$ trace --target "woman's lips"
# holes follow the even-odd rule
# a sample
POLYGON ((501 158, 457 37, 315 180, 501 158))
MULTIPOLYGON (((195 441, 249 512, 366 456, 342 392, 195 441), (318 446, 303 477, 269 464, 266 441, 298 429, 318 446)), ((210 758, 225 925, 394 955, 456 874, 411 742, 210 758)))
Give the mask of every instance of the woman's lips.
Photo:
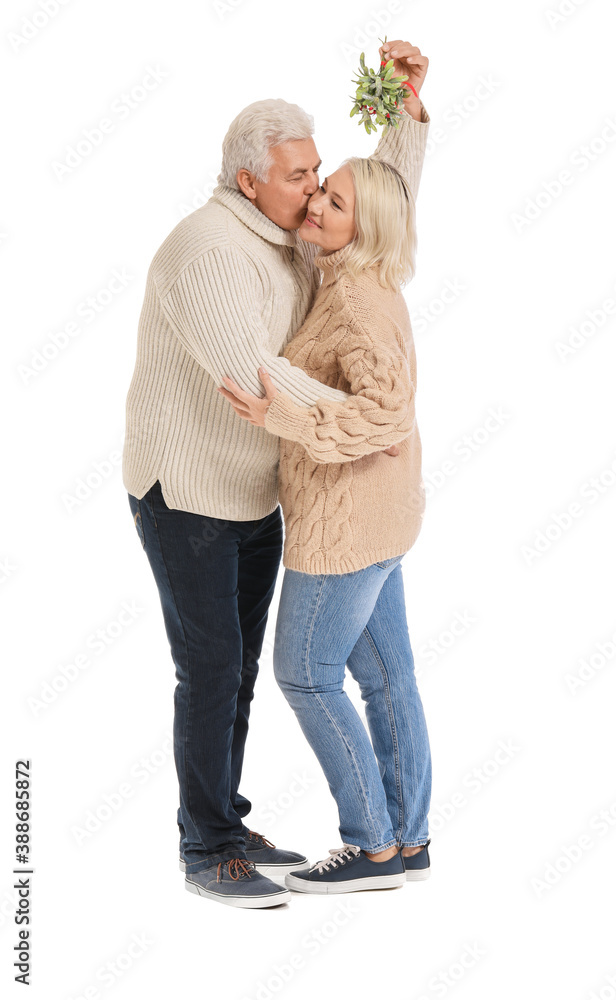
POLYGON ((316 228, 322 228, 318 224, 311 219, 307 214, 305 220, 307 224, 316 228))

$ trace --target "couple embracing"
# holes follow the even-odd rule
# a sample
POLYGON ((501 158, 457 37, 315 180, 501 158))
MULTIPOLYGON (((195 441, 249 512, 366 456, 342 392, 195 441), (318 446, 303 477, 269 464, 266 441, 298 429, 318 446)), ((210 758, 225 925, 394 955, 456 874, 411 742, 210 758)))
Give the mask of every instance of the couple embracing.
POLYGON ((179 785, 180 864, 189 892, 239 907, 266 907, 288 902, 292 891, 327 894, 397 886, 429 875, 428 816, 431 786, 430 748, 407 626, 401 561, 418 537, 425 505, 420 439, 415 417, 416 361, 409 315, 401 289, 414 273, 416 244, 415 207, 430 119, 419 96, 429 62, 417 47, 399 39, 381 46, 382 59, 394 58, 395 73, 410 78, 398 128, 387 126, 372 157, 352 157, 321 182, 311 116, 280 99, 254 103, 237 115, 224 140, 221 174, 211 200, 175 226, 150 263, 139 324, 136 363, 127 398, 123 477, 132 517, 157 585, 177 681, 174 696, 174 756, 179 785), (316 863, 296 851, 282 849, 244 823, 252 804, 239 790, 254 684, 281 557, 285 567, 275 632, 274 675, 321 765, 339 811, 341 846, 316 863), (362 691, 369 734, 343 687, 346 666, 362 691))

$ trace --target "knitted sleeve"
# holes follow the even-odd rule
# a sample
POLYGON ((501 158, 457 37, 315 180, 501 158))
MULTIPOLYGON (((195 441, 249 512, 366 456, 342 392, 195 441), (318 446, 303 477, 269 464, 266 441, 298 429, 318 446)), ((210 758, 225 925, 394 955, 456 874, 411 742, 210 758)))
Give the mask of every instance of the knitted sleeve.
POLYGON ((380 141, 372 157, 391 164, 399 170, 410 185, 414 200, 416 200, 425 156, 429 128, 430 118, 421 100, 421 121, 417 121, 402 108, 401 120, 397 129, 393 126, 384 128, 380 141))
POLYGON ((276 395, 266 411, 265 427, 269 432, 302 445, 315 463, 343 463, 385 449, 407 437, 412 431, 415 420, 415 385, 412 379, 407 355, 399 345, 393 328, 387 337, 376 339, 354 325, 341 326, 332 338, 332 349, 338 353, 338 362, 350 385, 351 396, 343 403, 321 400, 308 409, 296 406, 283 392, 276 395))
POLYGON ((287 358, 274 354, 268 347, 270 334, 261 317, 264 293, 257 271, 243 253, 237 249, 215 248, 202 255, 185 268, 161 300, 161 305, 174 332, 190 355, 212 376, 218 386, 224 386, 222 375, 229 376, 246 391, 262 397, 264 392, 257 370, 262 364, 271 375, 275 385, 297 405, 307 407, 319 400, 346 401, 348 394, 312 378, 299 367, 291 365, 287 358))

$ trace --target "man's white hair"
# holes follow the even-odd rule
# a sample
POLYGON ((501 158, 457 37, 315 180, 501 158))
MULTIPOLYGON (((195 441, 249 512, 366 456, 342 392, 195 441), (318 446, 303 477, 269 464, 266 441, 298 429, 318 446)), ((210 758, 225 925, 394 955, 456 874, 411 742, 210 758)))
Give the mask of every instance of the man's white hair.
POLYGON ((266 182, 272 161, 270 149, 286 142, 310 138, 314 133, 314 118, 297 105, 288 103, 282 99, 271 99, 255 102, 242 110, 232 122, 223 141, 221 170, 217 181, 239 191, 236 176, 239 170, 244 168, 254 173, 259 181, 266 182))

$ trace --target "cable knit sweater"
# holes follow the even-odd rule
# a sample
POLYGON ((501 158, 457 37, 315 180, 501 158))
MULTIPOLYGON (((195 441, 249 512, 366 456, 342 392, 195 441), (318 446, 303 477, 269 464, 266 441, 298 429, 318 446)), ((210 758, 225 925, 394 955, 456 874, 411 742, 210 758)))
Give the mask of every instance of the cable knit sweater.
MULTIPOLYGON (((286 397, 305 411, 318 401, 345 402, 349 394, 291 364, 281 353, 302 325, 319 289, 320 271, 315 265, 316 247, 272 222, 240 192, 219 184, 207 204, 180 221, 159 247, 148 270, 144 300, 139 321, 136 362, 126 401, 126 429, 122 467, 123 483, 128 492, 140 499, 158 478, 168 507, 230 520, 250 520, 266 516, 278 506, 278 467, 281 442, 267 430, 241 419, 215 387, 223 385, 222 375, 230 375, 244 390, 263 395, 257 368, 263 364, 286 397)), ((413 182, 418 182, 425 151, 429 118, 423 104, 421 123, 404 113, 400 129, 385 128, 374 155, 397 166, 413 182)), ((385 457, 395 465, 401 458, 385 457)))
MULTIPOLYGON (((382 288, 375 268, 365 269, 356 281, 335 271, 345 252, 344 248, 331 254, 318 253, 314 262, 323 272, 323 280, 312 309, 300 330, 287 346, 283 356, 312 376, 351 394, 344 402, 321 400, 309 408, 299 407, 282 391, 276 395, 266 411, 265 428, 280 437, 279 494, 285 522, 284 567, 309 574, 339 574, 356 571, 408 551, 419 535, 426 503, 421 467, 422 447, 414 409, 417 384, 416 356, 410 319, 403 293, 382 288), (399 444, 400 454, 394 457, 382 453, 391 444, 399 444)), ((411 160, 391 160, 405 175, 416 200, 423 162, 419 144, 411 160)), ((422 134, 424 150, 429 120, 422 103, 422 134)), ((409 115, 402 125, 409 126, 409 115)))
POLYGON ((355 283, 345 275, 336 279, 333 272, 345 249, 314 258, 324 273, 323 282, 312 310, 300 331, 285 349, 285 358, 312 375, 353 395, 343 403, 321 399, 312 408, 299 407, 282 392, 276 395, 266 411, 265 428, 281 438, 279 493, 285 522, 284 567, 307 573, 344 574, 406 552, 417 539, 425 507, 425 493, 421 470, 422 447, 415 415, 416 357, 408 310, 402 293, 382 288, 375 269, 366 269, 355 283), (382 450, 397 442, 401 453, 395 457, 384 454, 382 450))

